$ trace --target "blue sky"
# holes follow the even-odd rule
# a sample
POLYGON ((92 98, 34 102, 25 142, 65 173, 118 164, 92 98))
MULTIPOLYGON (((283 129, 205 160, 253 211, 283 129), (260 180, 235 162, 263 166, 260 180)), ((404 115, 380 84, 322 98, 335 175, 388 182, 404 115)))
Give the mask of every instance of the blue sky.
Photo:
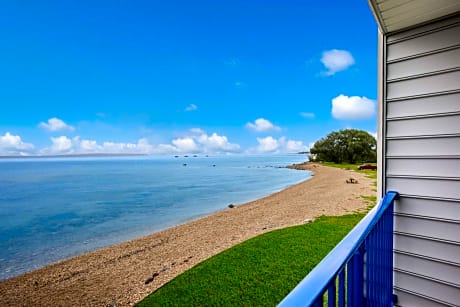
POLYGON ((315 141, 334 130, 349 128, 363 129, 372 133, 376 131, 377 26, 366 1, 246 1, 97 1, 1 1, 0 10, 0 155, 34 155, 103 152, 165 154, 192 153, 239 153, 292 152, 306 150, 315 141))

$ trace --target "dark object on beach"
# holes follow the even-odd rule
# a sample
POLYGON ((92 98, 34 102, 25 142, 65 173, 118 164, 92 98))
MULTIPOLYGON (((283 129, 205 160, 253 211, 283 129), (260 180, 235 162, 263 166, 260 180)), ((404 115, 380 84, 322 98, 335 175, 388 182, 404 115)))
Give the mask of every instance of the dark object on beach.
POLYGON ((369 164, 362 164, 364 165, 359 165, 358 168, 358 170, 363 170, 368 169, 373 170, 377 170, 377 166, 369 164))
POLYGON ((145 281, 145 285, 149 284, 150 283, 154 280, 154 278, 160 275, 158 272, 154 272, 156 273, 153 273, 151 277, 148 277, 145 281))
POLYGON ((346 181, 347 184, 357 184, 358 182, 356 179, 352 178, 348 179, 346 181))
POLYGON ((145 283, 145 285, 149 284, 150 283, 154 280, 154 277, 151 276, 147 278, 144 283, 145 283))
POLYGON ((229 204, 228 207, 230 208, 234 208, 235 206, 233 204, 229 204))

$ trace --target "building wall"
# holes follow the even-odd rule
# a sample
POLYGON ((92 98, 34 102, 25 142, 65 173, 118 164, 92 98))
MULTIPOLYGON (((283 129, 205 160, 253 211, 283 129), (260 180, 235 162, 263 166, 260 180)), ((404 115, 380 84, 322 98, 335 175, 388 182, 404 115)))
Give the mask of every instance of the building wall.
POLYGON ((382 40, 382 53, 384 61, 381 72, 383 76, 381 93, 383 98, 382 115, 382 191, 395 190, 402 195, 395 208, 394 284, 399 306, 460 306, 460 13, 450 18, 400 33, 385 36, 382 40))

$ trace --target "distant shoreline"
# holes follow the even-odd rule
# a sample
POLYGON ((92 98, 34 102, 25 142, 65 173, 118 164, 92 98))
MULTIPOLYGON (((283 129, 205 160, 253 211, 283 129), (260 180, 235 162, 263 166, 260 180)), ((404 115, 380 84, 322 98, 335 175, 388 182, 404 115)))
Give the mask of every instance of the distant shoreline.
POLYGON ((368 207, 361 195, 373 194, 372 180, 359 173, 315 164, 304 163, 294 165, 293 168, 314 171, 314 176, 310 179, 263 198, 217 212, 208 216, 140 238, 91 252, 0 282, 0 305, 59 305, 104 306, 115 302, 117 306, 131 306, 135 303, 179 274, 202 261, 236 244, 258 235, 272 230, 300 224, 324 214, 329 215, 339 215, 368 207), (345 180, 351 176, 359 180, 359 184, 347 185, 345 180), (155 276, 151 283, 144 282, 153 275, 155 276))

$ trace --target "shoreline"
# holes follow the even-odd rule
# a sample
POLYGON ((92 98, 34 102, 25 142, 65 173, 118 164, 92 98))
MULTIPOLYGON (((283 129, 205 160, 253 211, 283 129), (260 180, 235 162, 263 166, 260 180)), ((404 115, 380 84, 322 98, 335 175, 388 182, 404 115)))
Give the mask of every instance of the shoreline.
POLYGON ((367 204, 360 196, 373 194, 372 180, 359 173, 315 164, 304 163, 290 166, 295 169, 313 171, 312 177, 299 183, 265 197, 211 214, 143 237, 80 255, 4 281, 0 282, 0 305, 54 305, 105 306, 112 303, 118 306, 130 306, 189 268, 210 257, 248 239, 272 230, 301 224, 320 215, 339 215, 366 208, 367 204), (358 180, 359 184, 348 185, 344 181, 352 176, 358 180))

